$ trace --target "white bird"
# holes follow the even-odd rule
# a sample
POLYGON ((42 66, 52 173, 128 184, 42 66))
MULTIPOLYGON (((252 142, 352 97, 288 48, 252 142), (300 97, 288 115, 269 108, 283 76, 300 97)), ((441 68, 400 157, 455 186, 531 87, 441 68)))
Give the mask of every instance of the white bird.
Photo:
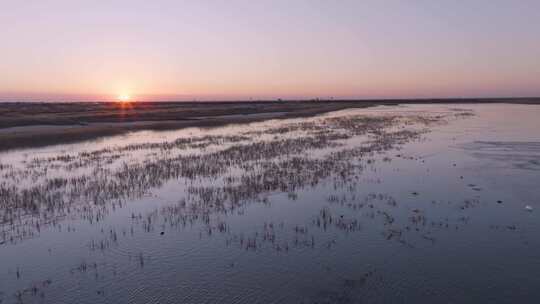
POLYGON ((525 210, 526 210, 530 212, 534 211, 533 210, 533 207, 529 205, 527 205, 525 206, 525 210))

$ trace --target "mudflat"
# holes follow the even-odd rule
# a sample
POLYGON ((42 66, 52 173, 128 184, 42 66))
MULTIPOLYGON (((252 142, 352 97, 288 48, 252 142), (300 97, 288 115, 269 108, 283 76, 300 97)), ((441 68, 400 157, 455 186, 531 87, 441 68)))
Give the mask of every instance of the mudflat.
MULTIPOLYGON (((540 230, 540 139, 539 126, 540 105, 497 104, 417 104, 347 109, 309 117, 281 119, 208 128, 189 128, 156 132, 134 132, 77 143, 0 152, 0 303, 9 303, 243 303, 364 303, 427 302, 484 303, 487 297, 496 303, 531 303, 530 298, 540 298, 540 240, 537 235, 540 230)), ((58 126, 42 126, 43 131, 58 126)))
POLYGON ((441 99, 379 100, 323 100, 301 101, 249 101, 227 102, 132 102, 128 103, 108 102, 60 103, 46 103, 24 102, 0 103, 0 150, 5 150, 24 147, 32 147, 85 140, 103 136, 116 135, 131 131, 146 129, 161 130, 188 127, 210 127, 280 118, 305 117, 348 108, 359 108, 377 105, 388 105, 418 103, 489 103, 494 102, 539 104, 540 98, 515 98, 513 99, 441 99))

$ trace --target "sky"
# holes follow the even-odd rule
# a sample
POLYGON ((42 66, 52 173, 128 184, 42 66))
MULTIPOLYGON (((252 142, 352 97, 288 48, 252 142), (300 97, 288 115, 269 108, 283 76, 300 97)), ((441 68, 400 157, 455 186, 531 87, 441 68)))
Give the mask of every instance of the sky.
POLYGON ((513 97, 540 96, 540 0, 418 1, 376 1, 226 0, 161 1, 1 0, 0 16, 0 101, 64 101, 113 100, 124 94, 134 100, 198 100, 348 98, 513 97))

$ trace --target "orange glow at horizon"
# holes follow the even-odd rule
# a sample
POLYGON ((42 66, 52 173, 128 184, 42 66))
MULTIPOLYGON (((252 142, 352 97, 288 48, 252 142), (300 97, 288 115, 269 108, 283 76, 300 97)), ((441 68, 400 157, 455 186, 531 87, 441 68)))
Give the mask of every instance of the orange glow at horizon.
POLYGON ((117 97, 118 102, 127 103, 125 102, 130 102, 131 100, 131 96, 127 94, 122 94, 117 97))

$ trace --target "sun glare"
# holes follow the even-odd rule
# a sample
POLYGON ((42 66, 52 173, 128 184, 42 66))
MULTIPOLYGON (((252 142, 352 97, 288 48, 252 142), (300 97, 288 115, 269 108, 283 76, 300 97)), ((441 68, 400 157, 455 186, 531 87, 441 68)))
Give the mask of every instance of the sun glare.
POLYGON ((129 102, 131 98, 130 97, 130 96, 126 94, 123 94, 118 96, 118 101, 121 102, 129 102))

